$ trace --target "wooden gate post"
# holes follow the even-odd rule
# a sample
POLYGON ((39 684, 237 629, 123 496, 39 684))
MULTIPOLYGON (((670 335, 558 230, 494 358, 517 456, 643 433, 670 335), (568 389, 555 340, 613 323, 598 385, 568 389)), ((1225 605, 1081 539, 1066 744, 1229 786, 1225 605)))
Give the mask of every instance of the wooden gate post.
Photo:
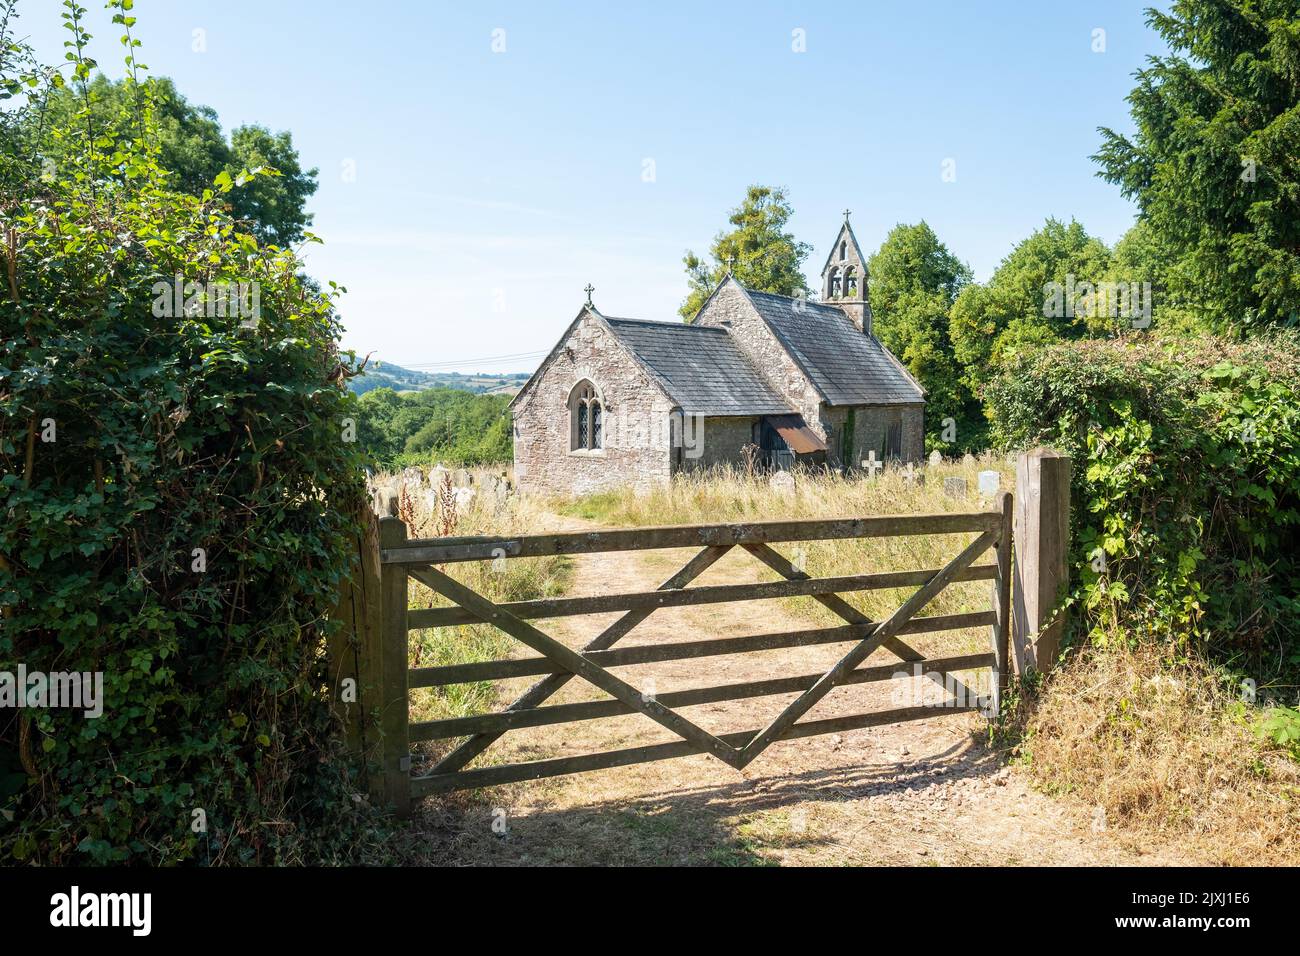
POLYGON ((995 656, 995 666, 993 694, 995 713, 1000 713, 1001 704, 1008 689, 1012 667, 1010 660, 1009 645, 1011 612, 1010 608, 1012 584, 1011 580, 1014 515, 1014 500, 1012 495, 1005 491, 1000 491, 996 499, 995 508, 1003 516, 996 546, 997 574, 992 584, 992 606, 996 616, 996 622, 993 626, 992 643, 995 656))
POLYGON ((381 576, 377 518, 367 504, 363 504, 357 517, 359 530, 356 540, 357 558, 352 575, 340 587, 338 601, 329 616, 341 624, 330 638, 327 649, 330 683, 331 707, 343 727, 346 752, 355 762, 359 778, 367 781, 372 798, 379 801, 383 796, 382 777, 370 772, 370 765, 378 756, 379 729, 376 719, 382 684, 380 652, 381 622, 381 576))
MULTIPOLYGON (((407 619, 408 603, 408 573, 405 565, 386 563, 382 565, 381 605, 382 609, 381 659, 383 675, 383 687, 380 699, 380 726, 382 734, 382 764, 385 800, 400 817, 410 813, 409 693, 409 668, 407 619)), ((402 547, 407 539, 407 526, 397 517, 381 517, 379 521, 379 544, 381 549, 402 547)))
POLYGON ((1013 646, 1016 671, 1022 674, 1031 669, 1048 671, 1056 661, 1064 626, 1064 612, 1052 616, 1068 581, 1069 509, 1071 462, 1069 456, 1050 448, 1037 448, 1020 455, 1017 461, 1014 528, 1015 548, 1013 602, 1013 646))

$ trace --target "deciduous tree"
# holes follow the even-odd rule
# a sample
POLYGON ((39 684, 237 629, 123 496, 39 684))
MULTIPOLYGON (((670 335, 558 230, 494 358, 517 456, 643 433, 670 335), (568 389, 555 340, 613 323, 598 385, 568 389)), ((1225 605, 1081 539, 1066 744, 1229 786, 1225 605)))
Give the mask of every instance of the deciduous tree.
POLYGON ((730 230, 719 233, 711 246, 708 261, 688 250, 683 259, 691 290, 678 311, 685 321, 691 321, 710 294, 725 277, 729 267, 738 280, 748 288, 783 295, 792 296, 809 293, 801 267, 812 247, 796 240, 785 228, 792 211, 784 189, 754 185, 749 187, 745 199, 729 215, 730 230))
POLYGON ((1241 323, 1295 324, 1300 318, 1300 3, 1295 0, 1176 0, 1168 11, 1147 10, 1147 22, 1160 33, 1172 54, 1149 59, 1128 99, 1137 129, 1131 137, 1103 127, 1104 142, 1095 156, 1104 178, 1120 186, 1125 196, 1135 199, 1156 243, 1175 254, 1165 279, 1168 295, 1209 327, 1241 323))

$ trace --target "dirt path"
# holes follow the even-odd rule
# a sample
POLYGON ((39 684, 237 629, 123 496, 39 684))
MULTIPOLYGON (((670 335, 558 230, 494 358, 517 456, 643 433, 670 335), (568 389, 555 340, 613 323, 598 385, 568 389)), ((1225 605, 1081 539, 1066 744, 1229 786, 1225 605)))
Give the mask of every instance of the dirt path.
MULTIPOLYGON (((1176 848, 1151 846, 1110 830, 1087 804, 1042 796, 983 743, 984 721, 973 714, 940 714, 935 718, 775 744, 740 773, 705 755, 562 777, 423 801, 409 833, 423 861, 457 865, 623 864, 842 865, 1096 864, 1195 864, 1176 848)), ((619 675, 633 685, 651 692, 825 671, 844 651, 843 644, 618 668, 619 675)), ((808 621, 778 601, 659 610, 619 643, 619 647, 808 627, 808 621)), ((514 731, 492 746, 493 763, 616 749, 675 738, 641 714, 576 724, 514 731)), ((574 564, 573 595, 654 589, 691 557, 690 550, 579 556, 574 564)), ((793 698, 786 695, 686 708, 686 716, 715 733, 762 727, 793 698)), ((809 714, 814 718, 890 708, 891 683, 836 689, 809 714)), ((756 560, 734 551, 697 580, 697 585, 764 580, 756 560)), ((618 615, 541 621, 544 630, 572 646, 581 646, 618 615)), ((575 678, 551 702, 601 699, 603 693, 575 678)), ((504 686, 505 701, 528 687, 529 679, 504 686)), ((893 655, 879 650, 870 663, 891 663, 893 655)))

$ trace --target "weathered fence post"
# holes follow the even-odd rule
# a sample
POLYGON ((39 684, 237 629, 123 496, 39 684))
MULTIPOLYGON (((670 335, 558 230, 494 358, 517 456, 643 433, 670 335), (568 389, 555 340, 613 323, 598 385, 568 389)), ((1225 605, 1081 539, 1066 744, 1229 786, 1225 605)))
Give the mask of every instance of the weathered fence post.
MULTIPOLYGON (((407 619, 408 601, 407 571, 405 565, 386 563, 382 567, 381 601, 382 625, 380 658, 382 662, 383 682, 380 700, 380 724, 382 735, 382 762, 385 799, 400 817, 410 813, 409 695, 408 684, 409 667, 407 619)), ((382 516, 379 520, 379 545, 381 550, 400 547, 407 541, 407 528, 399 518, 382 516)))
POLYGON ((357 560, 353 575, 341 586, 338 601, 330 616, 341 624, 331 637, 327 648, 331 686, 331 706, 344 728, 344 740, 349 755, 355 759, 359 773, 367 782, 372 797, 378 800, 383 798, 382 777, 369 773, 369 763, 376 759, 380 737, 376 716, 382 687, 380 651, 381 625, 381 594, 378 522, 369 506, 363 504, 358 515, 357 560))
POLYGON ((995 706, 999 707, 1009 685, 1011 667, 1009 649, 1012 557, 1014 500, 1012 495, 1005 491, 1000 491, 994 508, 1002 514, 1001 528, 996 546, 997 575, 992 583, 993 610, 996 616, 996 622, 993 626, 993 647, 996 659, 994 676, 996 683, 994 690, 995 706))
POLYGON ((1055 663, 1064 627, 1064 613, 1054 615, 1059 598, 1068 582, 1069 510, 1071 459, 1059 451, 1047 448, 1037 448, 1019 456, 1017 466, 1013 608, 1013 640, 1014 658, 1017 674, 1032 668, 1047 672, 1055 663))

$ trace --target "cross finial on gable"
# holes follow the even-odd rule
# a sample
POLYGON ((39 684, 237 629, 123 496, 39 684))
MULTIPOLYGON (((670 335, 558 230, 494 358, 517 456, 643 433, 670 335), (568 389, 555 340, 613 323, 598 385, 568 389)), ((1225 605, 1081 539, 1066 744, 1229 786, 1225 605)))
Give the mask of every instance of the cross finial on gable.
POLYGON ((848 221, 850 216, 851 210, 847 208, 843 212, 846 224, 848 221))
POLYGON ((587 293, 586 307, 593 307, 592 294, 594 292, 594 288, 589 282, 583 291, 587 293))
POLYGON ((734 256, 728 255, 726 259, 726 271, 729 276, 732 272, 732 269, 734 260, 734 256))

